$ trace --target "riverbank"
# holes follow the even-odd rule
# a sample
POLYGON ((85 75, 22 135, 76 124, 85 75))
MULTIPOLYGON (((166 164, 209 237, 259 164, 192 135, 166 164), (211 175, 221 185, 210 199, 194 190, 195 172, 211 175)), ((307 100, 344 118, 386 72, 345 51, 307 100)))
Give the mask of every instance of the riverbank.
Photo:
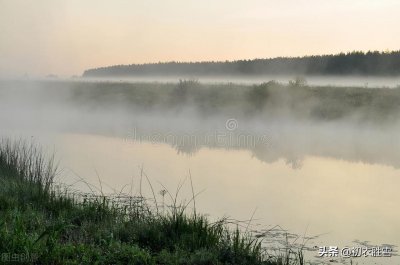
MULTIPOLYGON (((228 227, 226 221, 211 222, 203 215, 187 210, 187 205, 175 204, 166 211, 160 211, 150 203, 131 196, 129 203, 121 204, 107 196, 96 196, 83 198, 55 188, 54 178, 57 173, 54 159, 46 157, 39 147, 22 141, 18 142, 3 140, 0 145, 0 250, 3 263, 38 264, 206 264, 284 264, 286 256, 272 257, 266 254, 266 250, 262 248, 261 241, 250 234, 228 227)), ((299 254, 293 253, 286 258, 294 259, 299 263, 299 254)))

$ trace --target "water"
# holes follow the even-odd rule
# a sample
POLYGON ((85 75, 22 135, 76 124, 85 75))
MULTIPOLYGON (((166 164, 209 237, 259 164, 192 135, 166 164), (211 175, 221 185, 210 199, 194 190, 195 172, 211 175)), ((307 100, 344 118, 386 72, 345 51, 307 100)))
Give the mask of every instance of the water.
MULTIPOLYGON (((262 149, 246 148, 203 146, 189 152, 184 152, 167 142, 146 141, 141 138, 132 138, 132 134, 117 137, 88 134, 58 134, 50 141, 56 145, 64 171, 59 181, 73 183, 79 179, 77 175, 107 193, 124 192, 138 194, 140 187, 140 173, 142 168, 151 181, 160 204, 163 198, 158 192, 165 188, 174 193, 177 187, 186 180, 185 184, 179 194, 180 200, 189 200, 192 196, 191 186, 188 178, 190 173, 196 193, 202 191, 196 200, 196 208, 202 212, 209 214, 212 219, 227 216, 240 220, 249 220, 253 214, 252 230, 270 229, 277 225, 291 233, 298 235, 289 239, 289 244, 302 244, 306 240, 306 257, 310 260, 320 261, 317 249, 311 248, 320 246, 356 247, 361 245, 378 246, 386 245, 396 246, 400 244, 399 213, 396 209, 400 200, 398 189, 400 182, 400 170, 398 166, 398 143, 392 142, 393 136, 390 132, 369 131, 353 129, 331 131, 329 125, 315 133, 314 127, 303 126, 295 131, 280 129, 286 132, 270 138, 268 144, 262 149), (357 133, 361 136, 357 140, 352 137, 357 133), (303 137, 296 134, 303 129, 303 137)), ((377 258, 370 257, 361 260, 355 259, 362 264, 399 264, 400 258, 377 258)), ((145 180, 141 189, 148 197, 152 197, 150 187, 145 180)), ((74 185, 81 190, 87 190, 87 184, 79 183, 74 185)), ((279 129, 276 125, 270 127, 270 134, 279 129)), ((340 260, 348 263, 350 259, 340 260)))
MULTIPOLYGON (((54 149, 61 168, 57 181, 72 185, 75 190, 110 193, 123 192, 133 194, 141 192, 148 197, 153 197, 150 186, 141 176, 142 168, 153 187, 160 206, 169 203, 168 195, 163 199, 159 192, 165 188, 172 193, 182 184, 179 200, 188 202, 192 198, 191 179, 196 194, 196 210, 209 215, 212 220, 227 216, 237 220, 252 220, 249 227, 255 233, 268 232, 269 237, 276 236, 273 240, 264 242, 269 247, 282 247, 287 243, 278 244, 282 239, 292 246, 305 245, 307 260, 328 262, 332 258, 318 259, 318 247, 329 246, 348 247, 367 246, 391 246, 396 252, 400 242, 400 212, 396 210, 400 201, 400 142, 398 138, 399 127, 395 124, 378 126, 371 124, 356 124, 344 121, 326 122, 316 122, 285 119, 264 119, 256 117, 250 120, 218 116, 205 119, 189 113, 170 114, 162 113, 127 113, 122 109, 83 112, 66 104, 37 104, 41 99, 23 98, 24 92, 13 99, 6 97, 0 98, 0 113, 1 134, 27 138, 40 143, 51 153, 54 149)), ((353 260, 354 264, 400 264, 400 257, 388 258, 369 257, 353 260)), ((350 259, 333 258, 342 263, 350 264, 350 259)))

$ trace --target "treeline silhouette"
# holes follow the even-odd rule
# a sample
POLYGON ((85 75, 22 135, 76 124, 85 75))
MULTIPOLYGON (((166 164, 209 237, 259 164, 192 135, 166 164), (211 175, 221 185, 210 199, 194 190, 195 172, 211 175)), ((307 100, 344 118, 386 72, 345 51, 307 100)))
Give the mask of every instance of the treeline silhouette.
POLYGON ((82 76, 89 77, 154 76, 202 76, 257 75, 285 74, 306 75, 375 75, 379 76, 390 75, 388 76, 400 75, 400 51, 380 52, 379 51, 342 53, 334 55, 308 56, 302 57, 281 57, 269 59, 240 60, 234 61, 216 62, 212 61, 202 62, 173 62, 144 64, 118 65, 98 68, 86 70, 82 76))

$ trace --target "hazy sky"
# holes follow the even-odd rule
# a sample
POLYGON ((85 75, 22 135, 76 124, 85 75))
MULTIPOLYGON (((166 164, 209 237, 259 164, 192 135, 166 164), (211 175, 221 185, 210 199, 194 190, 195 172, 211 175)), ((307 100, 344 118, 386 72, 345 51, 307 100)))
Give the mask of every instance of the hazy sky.
POLYGON ((0 0, 0 76, 20 76, 27 73, 31 76, 41 76, 53 73, 61 76, 80 75, 85 69, 107 65, 170 61, 226 60, 333 53, 356 50, 400 50, 400 1, 396 0, 141 0, 0 0))

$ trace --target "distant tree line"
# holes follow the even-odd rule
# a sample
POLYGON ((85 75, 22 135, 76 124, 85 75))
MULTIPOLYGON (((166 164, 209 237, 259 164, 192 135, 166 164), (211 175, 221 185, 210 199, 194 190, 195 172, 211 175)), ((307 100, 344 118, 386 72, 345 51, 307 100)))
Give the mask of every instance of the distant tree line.
POLYGON ((147 76, 218 76, 241 75, 247 76, 256 75, 275 75, 279 74, 312 75, 364 75, 389 76, 400 75, 400 49, 399 51, 387 52, 372 51, 368 52, 353 52, 331 55, 296 57, 281 57, 269 59, 240 60, 234 61, 216 62, 212 61, 202 62, 172 62, 144 64, 118 65, 85 70, 83 77, 125 77, 130 76, 134 77, 147 76))

